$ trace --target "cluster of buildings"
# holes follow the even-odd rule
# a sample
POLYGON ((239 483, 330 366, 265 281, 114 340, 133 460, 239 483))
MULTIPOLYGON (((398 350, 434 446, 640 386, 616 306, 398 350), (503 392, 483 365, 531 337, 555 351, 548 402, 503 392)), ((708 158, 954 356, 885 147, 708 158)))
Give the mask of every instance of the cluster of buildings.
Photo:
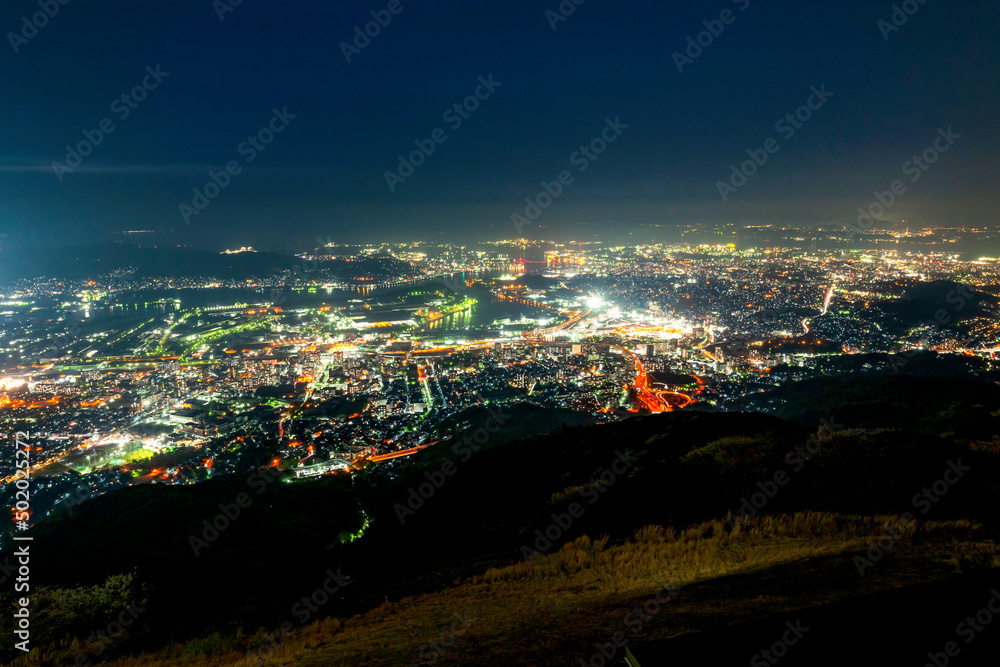
POLYGON ((467 246, 417 243, 352 248, 328 244, 315 251, 320 260, 347 263, 356 260, 406 264, 407 271, 335 296, 318 273, 297 277, 291 297, 244 302, 228 295, 288 287, 289 276, 271 276, 231 285, 205 279, 137 280, 126 274, 77 284, 45 280, 5 288, 0 302, 0 478, 12 476, 12 433, 30 430, 42 476, 42 515, 132 483, 188 484, 261 466, 275 466, 290 479, 345 472, 364 459, 380 459, 391 472, 393 456, 438 442, 473 407, 485 401, 573 411, 599 422, 616 419, 643 408, 642 392, 673 393, 694 403, 689 409, 725 410, 752 395, 828 371, 854 355, 866 355, 865 369, 887 363, 877 357, 914 349, 974 357, 991 369, 1000 344, 996 292, 1000 282, 1000 261, 892 247, 850 251, 739 249, 730 244, 612 246, 601 243, 545 243, 516 240, 467 246), (152 293, 166 288, 200 290, 216 297, 196 305, 172 297, 145 301, 133 311, 109 315, 105 306, 122 294, 152 293), (520 314, 470 328, 464 315, 479 303, 515 308, 520 314))

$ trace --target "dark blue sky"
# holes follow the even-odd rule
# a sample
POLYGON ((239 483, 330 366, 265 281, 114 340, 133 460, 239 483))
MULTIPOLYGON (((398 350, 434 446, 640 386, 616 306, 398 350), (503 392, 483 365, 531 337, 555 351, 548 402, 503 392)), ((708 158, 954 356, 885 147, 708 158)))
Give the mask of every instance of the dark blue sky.
POLYGON ((339 45, 390 3, 245 0, 220 19, 212 0, 70 0, 25 42, 11 39, 39 9, 38 1, 16 0, 0 9, 4 42, 0 47, 0 231, 7 246, 100 241, 123 229, 157 229, 163 239, 215 248, 245 244, 289 251, 311 246, 317 237, 359 241, 410 239, 502 239, 516 235, 511 217, 565 169, 574 180, 523 234, 565 239, 611 238, 627 229, 639 235, 700 222, 844 224, 898 178, 908 186, 884 217, 923 223, 994 224, 1000 145, 997 38, 1000 14, 994 1, 929 0, 885 40, 876 22, 893 14, 892 2, 857 0, 815 4, 785 0, 719 0, 693 3, 587 0, 553 31, 544 12, 559 8, 559 0, 490 1, 400 0, 401 12, 348 64, 339 45), (780 149, 725 202, 717 183, 773 136, 780 149), (440 127, 448 139, 392 192, 384 174, 440 127), (107 117, 115 128, 61 183, 52 166, 107 117), (230 160, 241 170, 188 225, 179 209, 230 160), (681 74, 672 56, 728 8, 735 18, 681 74), (932 146, 940 127, 962 135, 916 183, 904 174, 903 163, 932 146), (834 95, 786 141, 774 123, 806 102, 812 86, 823 86, 834 95), (491 75, 501 85, 454 131, 441 114, 476 91, 478 77, 491 75), (574 152, 600 135, 608 117, 629 125, 583 173, 571 161, 574 152), (285 107, 295 117, 251 163, 238 146, 285 107), (170 73, 123 120, 114 100, 143 82, 147 66, 170 73))

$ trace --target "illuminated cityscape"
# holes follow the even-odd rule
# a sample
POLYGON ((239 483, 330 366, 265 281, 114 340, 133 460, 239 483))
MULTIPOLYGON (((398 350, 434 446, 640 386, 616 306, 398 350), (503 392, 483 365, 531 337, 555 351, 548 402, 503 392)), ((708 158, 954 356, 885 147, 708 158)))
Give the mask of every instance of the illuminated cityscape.
POLYGON ((467 246, 415 243, 346 248, 300 256, 304 269, 228 283, 210 277, 137 279, 126 272, 81 282, 19 281, 3 293, 0 404, 7 431, 31 429, 47 456, 34 467, 53 482, 36 497, 35 511, 47 516, 81 493, 99 494, 126 484, 190 484, 237 470, 242 460, 265 458, 298 477, 344 473, 440 439, 440 426, 483 400, 581 412, 598 424, 679 409, 719 411, 766 408, 770 390, 789 382, 846 370, 891 370, 901 354, 916 351, 946 355, 984 375, 994 371, 1000 342, 996 290, 1000 285, 1000 260, 902 247, 825 251, 775 247, 737 250, 734 245, 618 245, 512 241, 467 246), (526 271, 524 245, 544 248, 545 269, 526 271), (937 289, 941 306, 920 314, 920 289, 937 289), (339 278, 334 269, 345 261, 358 264, 358 274, 339 278))
POLYGON ((31 0, 1 3, 0 128, 0 595, 0 664, 13 667, 650 666, 994 665, 1000 652, 1000 227, 997 211, 1000 98, 996 3, 907 0, 656 2, 649 0, 458 1, 31 0))

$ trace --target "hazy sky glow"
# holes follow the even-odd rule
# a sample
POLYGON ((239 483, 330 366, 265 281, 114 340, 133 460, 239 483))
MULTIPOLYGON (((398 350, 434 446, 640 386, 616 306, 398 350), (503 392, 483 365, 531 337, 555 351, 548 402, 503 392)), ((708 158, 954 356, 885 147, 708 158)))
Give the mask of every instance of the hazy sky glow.
POLYGON ((156 229, 173 241, 219 247, 237 244, 295 251, 320 236, 350 240, 510 238, 516 231, 510 217, 567 169, 574 179, 525 234, 587 239, 621 226, 780 222, 844 223, 899 178, 908 188, 884 217, 930 223, 994 224, 1000 142, 996 6, 989 2, 929 0, 890 33, 892 3, 858 0, 830 3, 748 0, 687 3, 587 0, 553 30, 547 10, 558 11, 559 0, 479 3, 399 0, 399 14, 388 13, 388 2, 287 2, 247 0, 219 16, 221 0, 71 0, 34 32, 21 21, 41 11, 37 2, 18 0, 0 8, 0 73, 6 89, 0 100, 0 229, 10 245, 97 242, 122 229, 156 229), (772 137, 778 150, 724 203, 717 185, 772 137), (186 225, 179 208, 232 160, 238 169, 207 207, 186 225), (411 175, 391 190, 384 175, 440 127, 446 137, 411 175), (916 182, 904 174, 904 163, 934 145, 939 127, 962 135, 916 182), (834 93, 787 140, 775 122, 806 104, 814 86, 834 93), (348 64, 340 44, 353 41, 356 27, 372 21, 372 10, 392 19, 348 64), (583 172, 578 152, 616 118, 628 126, 583 172), (56 175, 52 162, 66 163, 68 146, 84 141, 85 129, 102 141, 73 171, 56 175), (708 27, 721 31, 680 73, 674 56, 708 27), (243 144, 285 109, 293 116, 261 151, 243 144), (445 112, 478 91, 481 97, 467 118, 445 112), (119 99, 146 81, 142 102, 119 99), (487 93, 478 79, 491 77, 499 86, 487 93), (113 125, 112 133, 99 132, 103 118, 113 125))

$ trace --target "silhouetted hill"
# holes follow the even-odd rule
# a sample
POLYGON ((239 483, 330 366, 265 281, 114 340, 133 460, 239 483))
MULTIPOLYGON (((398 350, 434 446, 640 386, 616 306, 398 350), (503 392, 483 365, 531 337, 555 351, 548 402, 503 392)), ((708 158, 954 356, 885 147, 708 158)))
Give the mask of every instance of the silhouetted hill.
POLYGON ((902 285, 895 288, 899 295, 898 299, 885 300, 874 303, 871 307, 879 309, 886 317, 885 322, 904 330, 911 328, 919 323, 934 322, 936 326, 952 327, 975 318, 996 316, 999 299, 994 296, 952 281, 928 281, 902 285))
POLYGON ((866 372, 820 377, 788 383, 764 394, 749 397, 742 403, 746 409, 767 411, 786 419, 805 424, 817 424, 820 419, 834 417, 848 426, 870 428, 891 428, 904 427, 910 430, 936 433, 957 432, 971 436, 995 433, 996 423, 989 416, 1000 409, 1000 387, 995 383, 978 379, 966 371, 960 358, 952 365, 949 356, 923 353, 899 360, 906 373, 866 372))
MULTIPOLYGON (((142 631, 121 649, 147 650, 217 631, 232 637, 258 627, 276 627, 302 595, 321 583, 326 570, 340 568, 353 579, 319 614, 344 617, 365 612, 385 602, 441 590, 464 577, 480 575, 491 567, 517 567, 529 553, 554 554, 578 537, 607 535, 616 545, 646 526, 686 526, 739 513, 746 499, 770 489, 761 516, 813 511, 869 516, 912 512, 922 520, 979 520, 996 527, 1000 472, 996 445, 901 431, 841 431, 817 424, 807 427, 766 415, 746 413, 672 413, 604 425, 570 427, 499 445, 492 443, 488 419, 506 422, 511 414, 490 406, 471 412, 462 432, 414 457, 376 466, 353 477, 337 476, 303 484, 286 484, 257 469, 190 487, 133 487, 84 503, 74 515, 44 522, 34 529, 32 564, 32 586, 91 586, 128 571, 147 587, 148 602, 142 631), (917 512, 914 496, 941 478, 954 464, 968 467, 941 502, 927 503, 927 513, 917 512), (235 519, 220 519, 243 494, 251 501, 235 519), (211 539, 205 521, 230 524, 211 539), (192 547, 192 535, 207 541, 192 547), (775 484, 779 471, 787 482, 775 484)), ((703 528, 705 539, 718 540, 718 528, 703 528)))

